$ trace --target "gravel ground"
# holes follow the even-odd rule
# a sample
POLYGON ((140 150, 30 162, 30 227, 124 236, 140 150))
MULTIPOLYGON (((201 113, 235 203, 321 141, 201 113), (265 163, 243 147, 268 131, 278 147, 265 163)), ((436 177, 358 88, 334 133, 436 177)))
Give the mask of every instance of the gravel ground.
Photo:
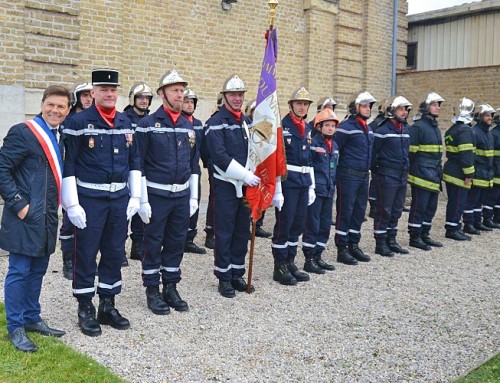
MULTIPOLYGON (((447 382, 465 373, 500 351, 500 273, 499 230, 476 237, 471 242, 459 243, 444 238, 444 210, 446 202, 442 198, 431 234, 446 246, 428 252, 412 249, 410 255, 399 255, 392 259, 373 256, 370 263, 351 266, 336 264, 337 270, 321 276, 312 275, 311 281, 292 287, 284 287, 272 281, 272 261, 270 240, 257 238, 254 267, 255 294, 238 293, 235 299, 222 298, 217 291, 217 281, 212 272, 213 262, 212 251, 207 255, 186 254, 182 265, 183 279, 178 287, 182 297, 188 301, 191 310, 186 313, 171 312, 168 316, 157 316, 148 311, 140 274, 140 265, 136 260, 123 270, 123 292, 117 298, 117 308, 132 322, 131 330, 119 331, 103 325, 103 336, 93 338, 82 335, 77 326, 77 304, 71 293, 71 283, 62 277, 60 250, 52 256, 42 293, 42 314, 49 324, 68 331, 62 340, 75 349, 91 356, 129 382, 196 382, 219 381, 242 382, 447 382)), ((363 226, 362 248, 371 255, 375 247, 370 219, 363 226)), ((406 222, 408 215, 404 212, 401 224, 400 243, 407 247, 406 222)), ((8 257, 0 256, 0 280, 3 285, 8 257)), ((335 248, 330 240, 325 258, 333 262, 335 248)), ((270 230, 274 221, 273 214, 268 214, 265 227, 270 230)), ((197 235, 199 245, 204 239, 204 235, 197 235)), ((300 255, 298 264, 302 266, 303 259, 300 255)))

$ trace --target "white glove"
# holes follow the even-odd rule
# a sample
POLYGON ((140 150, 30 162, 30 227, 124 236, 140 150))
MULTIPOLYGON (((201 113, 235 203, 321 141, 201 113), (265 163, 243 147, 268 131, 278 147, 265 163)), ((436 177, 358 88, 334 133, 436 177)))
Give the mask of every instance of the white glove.
POLYGON ((86 227, 86 214, 84 210, 81 205, 77 204, 79 205, 74 205, 69 207, 66 209, 67 213, 69 219, 73 225, 80 229, 85 229, 86 227))
POLYGON ((126 212, 127 216, 127 220, 129 220, 139 211, 141 203, 141 199, 137 197, 131 197, 129 200, 126 212))
POLYGON ((189 202, 190 212, 190 217, 194 215, 198 209, 198 207, 199 207, 197 198, 190 198, 189 202))
POLYGON ((139 207, 138 213, 141 219, 145 224, 149 224, 152 212, 149 202, 141 202, 140 205, 140 209, 139 207))
POLYGON ((284 202, 284 197, 282 192, 281 181, 281 177, 278 177, 276 183, 276 187, 274 195, 272 200, 272 204, 280 211, 283 206, 284 202))
POLYGON ((308 206, 312 205, 314 202, 316 198, 315 189, 310 187, 308 190, 308 206))
POLYGON ((252 173, 251 171, 247 170, 247 172, 244 177, 243 180, 243 182, 249 186, 256 186, 260 183, 261 179, 257 176, 252 173))

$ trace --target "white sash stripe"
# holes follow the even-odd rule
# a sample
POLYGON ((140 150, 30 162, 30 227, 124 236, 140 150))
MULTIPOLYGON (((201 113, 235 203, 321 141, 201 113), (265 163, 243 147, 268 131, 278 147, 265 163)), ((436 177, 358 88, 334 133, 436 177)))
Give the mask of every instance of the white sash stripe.
POLYGON ((30 120, 33 126, 42 137, 46 144, 49 149, 50 153, 53 158, 53 161, 55 165, 58 177, 59 177, 59 184, 62 185, 62 169, 61 169, 57 154, 55 150, 54 146, 51 140, 42 127, 33 119, 34 120, 30 120))

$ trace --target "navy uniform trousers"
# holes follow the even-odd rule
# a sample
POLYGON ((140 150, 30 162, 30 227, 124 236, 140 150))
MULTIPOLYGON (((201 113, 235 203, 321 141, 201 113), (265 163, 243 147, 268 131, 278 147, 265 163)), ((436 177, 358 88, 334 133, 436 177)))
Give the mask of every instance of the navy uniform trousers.
POLYGON ((469 189, 461 187, 449 182, 446 182, 446 187, 448 200, 446 210, 446 216, 445 229, 454 231, 455 230, 461 230, 462 222, 462 217, 467 199, 469 191, 469 189))
POLYGON ((326 249, 326 245, 330 234, 333 211, 333 195, 329 197, 317 196, 314 202, 307 210, 307 216, 302 241, 304 255, 307 257, 311 257, 321 253, 326 249))
POLYGON ((128 222, 126 218, 126 211, 129 198, 128 193, 116 198, 110 192, 110 198, 94 197, 85 196, 79 193, 79 201, 86 213, 87 225, 85 229, 75 228, 75 257, 73 287, 73 295, 78 299, 79 303, 89 303, 95 294, 94 280, 97 269, 98 281, 97 294, 103 297, 111 297, 120 293, 122 284, 121 275, 121 265, 125 247, 125 241, 127 236, 128 222), (96 260, 99 249, 101 254, 98 266, 96 260))
POLYGON ((492 188, 487 188, 472 186, 468 194, 467 203, 466 201, 463 217, 464 223, 477 224, 481 223, 482 216, 483 210, 483 206, 486 202, 487 195, 492 188))
POLYGON ((388 174, 377 174, 372 180, 375 188, 377 204, 375 208, 374 225, 374 235, 375 239, 384 239, 388 237, 395 237, 397 233, 398 222, 402 214, 407 190, 407 174, 402 172, 399 176, 388 174))
POLYGON ((500 185, 494 184, 493 188, 489 188, 486 197, 482 212, 485 219, 489 219, 495 217, 500 217, 500 185))
POLYGON ((163 284, 176 283, 180 282, 181 278, 181 274, 180 265, 182 261, 185 241, 189 223, 189 194, 181 197, 169 197, 148 193, 150 206, 153 212, 149 224, 145 225, 144 238, 143 242, 142 271, 143 284, 145 287, 156 286, 160 285, 160 274, 163 284))
POLYGON ((347 174, 337 171, 337 179, 336 177, 337 188, 336 211, 337 209, 335 243, 337 247, 344 247, 350 244, 359 244, 361 237, 361 226, 364 220, 368 197, 369 181, 368 176, 363 177, 347 174))
MULTIPOLYGON (((221 281, 231 281, 231 278, 245 275, 245 258, 248 248, 248 242, 250 238, 250 210, 244 199, 236 197, 236 191, 234 185, 228 182, 214 178, 214 193, 213 197, 214 221, 214 232, 215 236, 214 249, 214 274, 221 281)), ((245 188, 243 188, 243 196, 245 193, 245 188)))
POLYGON ((410 210, 408 224, 408 228, 410 235, 420 236, 424 233, 429 233, 431 229, 432 224, 431 224, 437 209, 439 193, 418 187, 414 185, 411 185, 412 200, 410 210))

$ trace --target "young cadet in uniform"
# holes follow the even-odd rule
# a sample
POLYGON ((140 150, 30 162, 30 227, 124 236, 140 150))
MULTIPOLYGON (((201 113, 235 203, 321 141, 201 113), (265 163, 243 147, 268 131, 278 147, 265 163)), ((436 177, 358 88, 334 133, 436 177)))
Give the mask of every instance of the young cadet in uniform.
MULTIPOLYGON (((130 89, 129 94, 129 105, 123 110, 124 114, 128 117, 132 124, 132 129, 136 129, 140 120, 145 116, 149 114, 149 109, 152 103, 153 95, 151 87, 143 82, 135 83, 130 89)), ((130 259, 135 260, 141 260, 141 246, 144 233, 144 224, 138 214, 135 214, 132 218, 130 223, 131 231, 130 238, 132 241, 130 253, 130 259)), ((126 257, 125 256, 123 266, 128 264, 126 257)))
POLYGON ((494 173, 493 166, 494 149, 493 145, 493 137, 489 131, 491 127, 495 110, 488 104, 483 104, 478 107, 479 111, 474 115, 477 122, 472 128, 476 138, 475 160, 474 165, 475 169, 475 173, 467 199, 463 216, 464 222, 464 232, 470 234, 480 234, 480 231, 492 231, 493 228, 486 226, 482 221, 482 209, 486 201, 486 197, 493 184, 494 173))
POLYGON ((260 183, 260 179, 249 170, 248 145, 249 134, 248 127, 250 121, 241 110, 246 90, 244 83, 237 75, 233 75, 224 82, 222 89, 224 104, 206 123, 206 134, 207 146, 214 171, 214 187, 213 191, 214 205, 214 230, 215 234, 214 249, 215 262, 214 273, 219 281, 218 290, 221 295, 228 298, 235 298, 235 291, 246 291, 247 283, 243 278, 245 271, 245 259, 249 240, 250 218, 250 210, 244 199, 245 185, 256 186, 260 183))
POLYGON ((300 271, 295 263, 299 236, 303 233, 307 212, 307 207, 313 203, 315 199, 314 169, 313 168, 310 148, 311 142, 311 131, 309 125, 304 121, 312 101, 309 93, 303 86, 293 92, 288 102, 290 112, 282 120, 284 143, 288 174, 286 179, 277 185, 277 190, 282 190, 284 201, 281 210, 275 208, 276 221, 273 232, 272 243, 272 251, 274 259, 274 266, 273 279, 283 285, 295 285, 299 282, 310 280, 309 274, 300 271))
POLYGON ((110 69, 94 69, 92 75, 94 105, 69 119, 65 125, 66 152, 62 190, 62 204, 67 211, 68 217, 75 226, 75 259, 73 285, 73 294, 78 301, 78 324, 83 334, 90 336, 97 336, 101 334, 100 324, 108 325, 121 330, 131 327, 129 321, 121 315, 115 307, 115 296, 122 291, 121 267, 127 233, 128 221, 140 208, 141 184, 140 159, 130 120, 115 110, 118 97, 118 71, 110 69), (92 300, 96 290, 94 284, 96 272, 98 276, 97 293, 100 299, 97 318, 92 300), (96 265, 96 257, 100 250, 100 262, 96 265))
MULTIPOLYGON (((72 281, 73 277, 74 240, 74 227, 68 218, 65 209, 63 212, 63 217, 59 235, 63 260, 63 276, 67 279, 72 281)), ((93 99, 91 95, 92 85, 91 83, 81 82, 77 82, 73 87, 71 91, 71 104, 72 106, 68 117, 70 117, 74 114, 78 113, 90 107, 93 103, 93 99)))
MULTIPOLYGON (((317 114, 326 108, 332 110, 330 111, 334 111, 336 107, 337 103, 336 102, 333 98, 326 96, 327 97, 322 97, 317 103, 317 114)), ((312 126, 310 127, 315 127, 315 117, 308 123, 312 126)), ((318 129, 312 129, 312 136, 313 138, 317 132, 318 134, 318 129)))
POLYGON ((443 182, 445 180, 448 199, 446 210, 446 219, 445 226, 446 232, 445 237, 451 239, 460 241, 471 240, 471 237, 467 235, 461 230, 462 216, 467 199, 468 191, 470 190, 475 171, 474 164, 475 136, 471 128, 471 123, 473 119, 474 104, 472 100, 463 98, 460 104, 460 113, 451 119, 453 124, 445 133, 445 140, 447 160, 443 168, 443 182))
POLYGON ((444 99, 435 92, 430 92, 419 106, 419 113, 413 119, 414 123, 410 130, 410 167, 408 181, 411 185, 412 202, 409 215, 408 228, 410 236, 410 246, 425 250, 431 250, 431 246, 442 247, 441 243, 430 238, 431 223, 437 209, 438 200, 441 184, 442 168, 441 164, 442 156, 442 138, 437 119, 440 112, 440 106, 444 99))
POLYGON ((64 86, 53 85, 44 90, 41 105, 41 113, 32 120, 15 125, 8 131, 0 151, 0 194, 5 202, 0 226, 0 247, 9 252, 9 264, 4 285, 4 295, 8 337, 10 341, 19 351, 33 352, 38 349, 25 332, 37 332, 43 335, 61 337, 66 332, 50 328, 41 317, 41 309, 39 301, 43 278, 48 267, 50 255, 55 251, 58 221, 58 210, 62 162, 61 152, 57 141, 58 129, 70 111, 70 93, 64 86))
POLYGON ((302 241, 304 255, 306 260, 304 266, 305 271, 318 274, 324 274, 326 270, 334 270, 336 266, 326 263, 322 258, 322 253, 326 248, 326 244, 330 234, 332 218, 333 201, 335 192, 335 177, 338 161, 339 154, 337 145, 332 139, 339 121, 334 112, 329 108, 325 108, 315 116, 315 127, 319 133, 314 136, 310 147, 312 155, 312 165, 314 169, 315 186, 316 200, 307 208, 307 216, 302 241))
POLYGON ((384 105, 386 119, 379 123, 374 134, 374 141, 372 157, 372 171, 376 202, 376 207, 374 213, 374 235, 376 242, 375 253, 388 257, 393 257, 395 253, 407 254, 409 251, 401 247, 396 240, 398 223, 401 216, 406 196, 407 186, 407 178, 409 166, 409 126, 406 122, 408 112, 412 105, 403 95, 390 98, 384 105))
POLYGON ((500 109, 497 109, 494 119, 494 128, 490 130, 494 144, 494 149, 493 168, 494 170, 493 187, 488 194, 485 205, 483 209, 483 215, 485 219, 485 225, 489 227, 493 227, 492 223, 495 224, 500 224, 500 114, 499 116, 500 109))
POLYGON ((368 91, 355 93, 348 103, 349 117, 340 124, 333 138, 339 147, 339 165, 337 169, 337 198, 336 207, 337 213, 335 242, 338 250, 337 261, 348 265, 356 265, 358 261, 365 262, 370 261, 370 257, 361 250, 358 245, 361 238, 361 226, 363 222, 367 205, 369 172, 371 164, 371 158, 373 142, 373 134, 367 122, 371 115, 371 109, 376 100, 368 91))
MULTIPOLYGON (((195 92, 190 89, 185 89, 184 94, 184 99, 182 109, 182 114, 189 120, 196 135, 196 149, 199 153, 197 155, 199 159, 203 136, 203 125, 201 121, 193 116, 197 106, 198 98, 195 92)), ((197 234, 197 226, 199 215, 199 207, 194 214, 190 218, 189 226, 184 247, 184 252, 199 254, 206 254, 206 250, 198 246, 193 242, 197 234)), ((199 178, 198 189, 198 205, 200 204, 201 196, 201 181, 199 178)))
POLYGON ((199 160, 195 133, 189 120, 181 114, 185 88, 187 84, 175 70, 170 70, 161 77, 157 91, 162 100, 162 104, 156 112, 142 119, 137 129, 137 140, 141 155, 141 168, 143 172, 141 209, 139 213, 146 224, 144 231, 142 265, 142 273, 143 283, 146 288, 147 306, 154 314, 163 315, 170 313, 169 305, 177 311, 185 311, 189 309, 187 302, 182 299, 177 290, 177 285, 181 279, 181 271, 180 267, 189 224, 189 218, 198 210, 199 160), (161 281, 163 285, 162 294, 158 290, 161 281))

